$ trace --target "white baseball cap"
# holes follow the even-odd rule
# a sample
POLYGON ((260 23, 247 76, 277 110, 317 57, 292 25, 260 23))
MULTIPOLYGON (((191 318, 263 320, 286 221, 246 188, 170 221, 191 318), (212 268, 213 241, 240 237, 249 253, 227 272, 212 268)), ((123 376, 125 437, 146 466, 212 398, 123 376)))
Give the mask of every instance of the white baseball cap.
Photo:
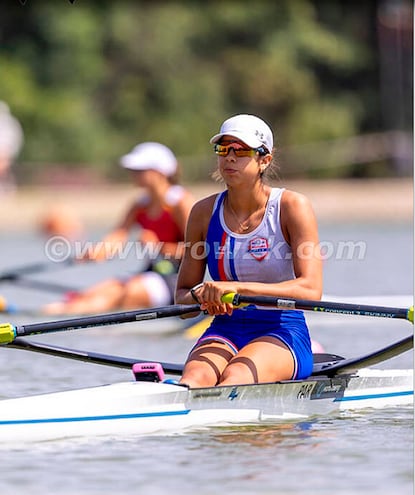
POLYGON ((125 168, 132 170, 155 170, 166 176, 171 176, 175 174, 177 170, 177 161, 175 156, 171 150, 165 145, 155 142, 146 142, 135 146, 131 152, 121 157, 120 161, 120 165, 125 168))
POLYGON ((261 119, 253 115, 245 114, 241 114, 232 117, 224 121, 220 129, 220 132, 211 138, 210 143, 217 143, 222 137, 226 135, 234 137, 240 140, 252 148, 258 148, 264 145, 268 151, 272 153, 273 145, 273 134, 269 126, 261 119))

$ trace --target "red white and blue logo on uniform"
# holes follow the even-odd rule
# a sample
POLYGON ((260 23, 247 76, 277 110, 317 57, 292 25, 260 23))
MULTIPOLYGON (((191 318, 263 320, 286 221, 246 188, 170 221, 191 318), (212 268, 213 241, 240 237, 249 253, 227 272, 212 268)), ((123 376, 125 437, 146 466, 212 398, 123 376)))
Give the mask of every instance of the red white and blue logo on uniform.
POLYGON ((262 237, 257 237, 249 241, 248 249, 248 253, 254 258, 258 261, 262 261, 267 255, 269 251, 269 247, 268 240, 262 237))

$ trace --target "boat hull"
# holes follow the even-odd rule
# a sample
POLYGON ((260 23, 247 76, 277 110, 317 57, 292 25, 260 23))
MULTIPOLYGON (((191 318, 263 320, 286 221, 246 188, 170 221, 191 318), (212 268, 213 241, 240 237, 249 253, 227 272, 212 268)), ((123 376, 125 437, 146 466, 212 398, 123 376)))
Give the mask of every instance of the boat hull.
POLYGON ((143 382, 127 382, 97 387, 0 401, 0 443, 39 441, 76 437, 111 436, 124 436, 168 433, 205 426, 272 423, 290 420, 300 420, 312 416, 332 414, 341 410, 413 404, 413 370, 377 370, 365 369, 354 375, 344 375, 331 378, 323 376, 312 377, 306 380, 280 382, 276 383, 192 389, 172 384, 143 382))

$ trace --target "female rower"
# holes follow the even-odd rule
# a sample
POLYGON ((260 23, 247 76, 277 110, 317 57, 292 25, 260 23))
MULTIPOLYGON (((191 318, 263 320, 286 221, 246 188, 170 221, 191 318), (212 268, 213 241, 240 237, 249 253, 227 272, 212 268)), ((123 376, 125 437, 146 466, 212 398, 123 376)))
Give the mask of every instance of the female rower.
POLYGON ((188 357, 180 383, 194 387, 243 384, 305 378, 311 374, 313 362, 310 337, 302 312, 253 306, 237 309, 220 299, 225 294, 231 292, 247 295, 261 295, 320 300, 322 289, 322 268, 316 219, 309 201, 301 194, 282 188, 271 188, 266 179, 273 169, 273 134, 268 125, 256 116, 242 114, 230 118, 223 123, 219 132, 210 140, 218 157, 218 173, 227 186, 225 191, 198 201, 192 209, 187 227, 184 258, 179 271, 175 302, 184 304, 201 303, 201 309, 214 316, 213 322, 197 342, 188 357), (203 281, 206 264, 213 280, 203 281))
POLYGON ((125 280, 111 279, 98 284, 82 292, 69 295, 68 300, 47 305, 43 311, 48 314, 80 314, 101 312, 119 308, 126 309, 167 305, 173 302, 177 273, 184 249, 183 244, 185 227, 189 213, 194 201, 190 193, 181 186, 175 183, 177 172, 177 161, 172 151, 161 143, 147 142, 138 145, 129 153, 121 158, 120 165, 131 171, 133 182, 139 187, 144 189, 144 193, 131 205, 118 227, 91 249, 85 257, 91 260, 102 260, 112 256, 120 250, 128 239, 130 231, 135 227, 140 227, 140 242, 148 247, 147 252, 152 254, 153 258, 147 271, 137 274, 125 280))

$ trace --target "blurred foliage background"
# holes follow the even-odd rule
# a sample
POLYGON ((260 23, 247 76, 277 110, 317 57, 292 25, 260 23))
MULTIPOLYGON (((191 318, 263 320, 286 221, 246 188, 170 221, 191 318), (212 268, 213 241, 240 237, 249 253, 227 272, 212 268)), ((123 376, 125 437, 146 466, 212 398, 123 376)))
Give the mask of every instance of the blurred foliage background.
POLYGON ((265 119, 273 127, 283 176, 305 178, 411 176, 413 168, 413 13, 411 0, 366 0, 359 2, 344 0, 122 0, 28 1, 9 0, 0 4, 0 99, 6 102, 23 127, 25 140, 15 169, 20 182, 41 181, 54 176, 70 181, 77 173, 113 180, 125 177, 116 164, 120 156, 142 141, 160 141, 171 147, 179 158, 187 181, 206 180, 215 163, 209 140, 225 118, 237 113, 253 113, 265 119))

